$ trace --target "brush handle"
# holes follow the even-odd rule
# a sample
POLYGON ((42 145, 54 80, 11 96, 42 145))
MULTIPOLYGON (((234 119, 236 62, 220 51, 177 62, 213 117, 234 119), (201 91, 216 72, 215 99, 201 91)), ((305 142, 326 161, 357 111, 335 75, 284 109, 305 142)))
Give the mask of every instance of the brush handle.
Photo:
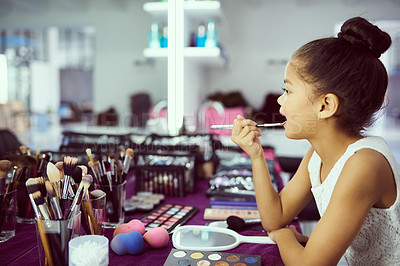
POLYGON ((63 183, 61 198, 63 199, 67 199, 68 197, 69 192, 69 188, 70 178, 72 178, 68 175, 65 175, 64 184, 63 183))
POLYGON ((54 216, 56 220, 61 220, 63 217, 60 205, 57 197, 51 197, 50 199, 50 203, 53 210, 54 216))
POLYGON ((45 220, 50 220, 50 213, 48 208, 47 205, 43 204, 39 205, 38 206, 39 209, 41 214, 45 220))
MULTIPOLYGON (((282 126, 285 124, 283 123, 267 123, 265 124, 257 124, 256 127, 271 127, 282 126)), ((210 128, 213 129, 232 129, 233 127, 233 125, 211 125, 210 128)))
POLYGON ((130 156, 126 155, 124 159, 123 166, 123 172, 126 173, 129 171, 130 164, 132 159, 130 156))
POLYGON ((52 253, 50 247, 49 242, 46 235, 44 227, 42 218, 38 218, 37 221, 38 230, 40 235, 41 240, 43 247, 45 255, 45 257, 47 260, 48 266, 54 266, 54 263, 52 253))
POLYGON ((34 210, 36 218, 43 218, 39 211, 39 210, 33 198, 32 194, 29 194, 29 199, 30 197, 31 204, 34 210))
POLYGON ((67 220, 68 219, 72 218, 72 216, 75 210, 78 200, 79 200, 82 189, 83 188, 79 187, 71 205, 71 207, 67 216, 67 220))

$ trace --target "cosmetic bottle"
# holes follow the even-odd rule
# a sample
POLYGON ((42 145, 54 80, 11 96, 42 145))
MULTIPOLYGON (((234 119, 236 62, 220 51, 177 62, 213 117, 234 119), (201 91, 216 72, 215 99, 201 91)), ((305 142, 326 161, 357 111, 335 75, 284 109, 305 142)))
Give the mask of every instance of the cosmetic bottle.
POLYGON ((148 47, 151 48, 160 48, 160 40, 159 27, 157 22, 153 22, 151 25, 151 26, 148 37, 148 47))
POLYGON ((197 29, 197 35, 196 33, 195 43, 196 47, 205 47, 206 38, 206 34, 205 27, 203 24, 200 24, 197 29))
POLYGON ((160 39, 160 44, 161 48, 165 48, 168 47, 168 27, 166 26, 164 26, 162 30, 162 35, 160 39))
POLYGON ((207 23, 206 36, 205 47, 217 47, 218 42, 217 41, 217 32, 215 27, 215 23, 213 20, 209 20, 207 23))

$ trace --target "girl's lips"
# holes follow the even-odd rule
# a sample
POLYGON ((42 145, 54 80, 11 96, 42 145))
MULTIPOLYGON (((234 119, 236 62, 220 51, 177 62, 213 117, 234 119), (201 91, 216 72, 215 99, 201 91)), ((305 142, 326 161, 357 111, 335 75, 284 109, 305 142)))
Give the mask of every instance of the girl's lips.
POLYGON ((287 121, 284 121, 282 124, 282 126, 286 126, 285 125, 287 121))

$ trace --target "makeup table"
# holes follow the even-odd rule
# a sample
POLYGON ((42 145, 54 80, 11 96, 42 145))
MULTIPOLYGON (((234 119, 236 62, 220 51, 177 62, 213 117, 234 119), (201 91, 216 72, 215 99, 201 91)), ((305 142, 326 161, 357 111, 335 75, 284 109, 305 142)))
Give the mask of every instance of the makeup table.
MULTIPOLYGON (((39 259, 35 225, 33 224, 21 224, 17 223, 16 235, 5 243, 0 243, 0 265, 39 265, 39 259)), ((109 261, 110 265, 155 265, 153 266, 163 265, 173 247, 171 237, 168 244, 165 248, 157 249, 151 248, 145 243, 142 253, 136 256, 130 255, 124 255, 122 256, 116 255, 110 248, 109 253, 109 261)), ((203 220, 203 213, 209 202, 205 192, 209 185, 209 180, 198 180, 196 183, 196 192, 183 197, 166 197, 163 202, 164 203, 191 205, 198 207, 199 211, 185 224, 192 225, 203 225, 210 221, 203 220)), ((283 265, 277 246, 268 244, 256 244, 244 243, 233 249, 223 252, 228 253, 261 255, 263 265, 283 265)), ((128 197, 133 194, 135 185, 134 181, 130 180, 127 184, 127 193, 128 197)), ((261 235, 265 237, 266 233, 256 231, 246 230, 239 233, 245 235, 261 235)), ((114 229, 110 229, 106 228, 104 234, 111 241, 114 229)), ((146 213, 135 213, 126 217, 141 218, 146 213)), ((300 231, 299 224, 296 222, 295 224, 300 231)))

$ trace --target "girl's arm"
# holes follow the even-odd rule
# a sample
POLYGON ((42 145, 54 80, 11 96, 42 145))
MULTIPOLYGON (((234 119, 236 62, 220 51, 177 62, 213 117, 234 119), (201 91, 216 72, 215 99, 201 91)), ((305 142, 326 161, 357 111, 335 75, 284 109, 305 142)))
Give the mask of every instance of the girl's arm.
POLYGON ((257 204, 262 222, 263 227, 268 231, 274 230, 285 226, 292 221, 295 216, 301 211, 312 198, 311 189, 307 167, 308 163, 313 151, 311 148, 302 161, 295 175, 283 189, 279 195, 275 190, 272 184, 266 161, 264 155, 263 149, 259 140, 260 130, 256 127, 256 123, 250 120, 247 120, 240 116, 233 123, 232 136, 232 141, 239 145, 250 157, 252 161, 253 178, 255 189, 257 204))
POLYGON ((391 200, 385 200, 387 207, 394 203, 396 193, 393 197, 393 181, 393 175, 387 161, 377 152, 370 150, 361 150, 351 157, 345 165, 335 187, 329 204, 326 211, 318 223, 310 237, 305 247, 299 244, 292 230, 285 228, 270 232, 271 239, 275 241, 279 247, 280 253, 285 265, 298 265, 300 261, 302 265, 336 265, 341 257, 357 235, 370 209, 392 192, 392 196, 391 200))

